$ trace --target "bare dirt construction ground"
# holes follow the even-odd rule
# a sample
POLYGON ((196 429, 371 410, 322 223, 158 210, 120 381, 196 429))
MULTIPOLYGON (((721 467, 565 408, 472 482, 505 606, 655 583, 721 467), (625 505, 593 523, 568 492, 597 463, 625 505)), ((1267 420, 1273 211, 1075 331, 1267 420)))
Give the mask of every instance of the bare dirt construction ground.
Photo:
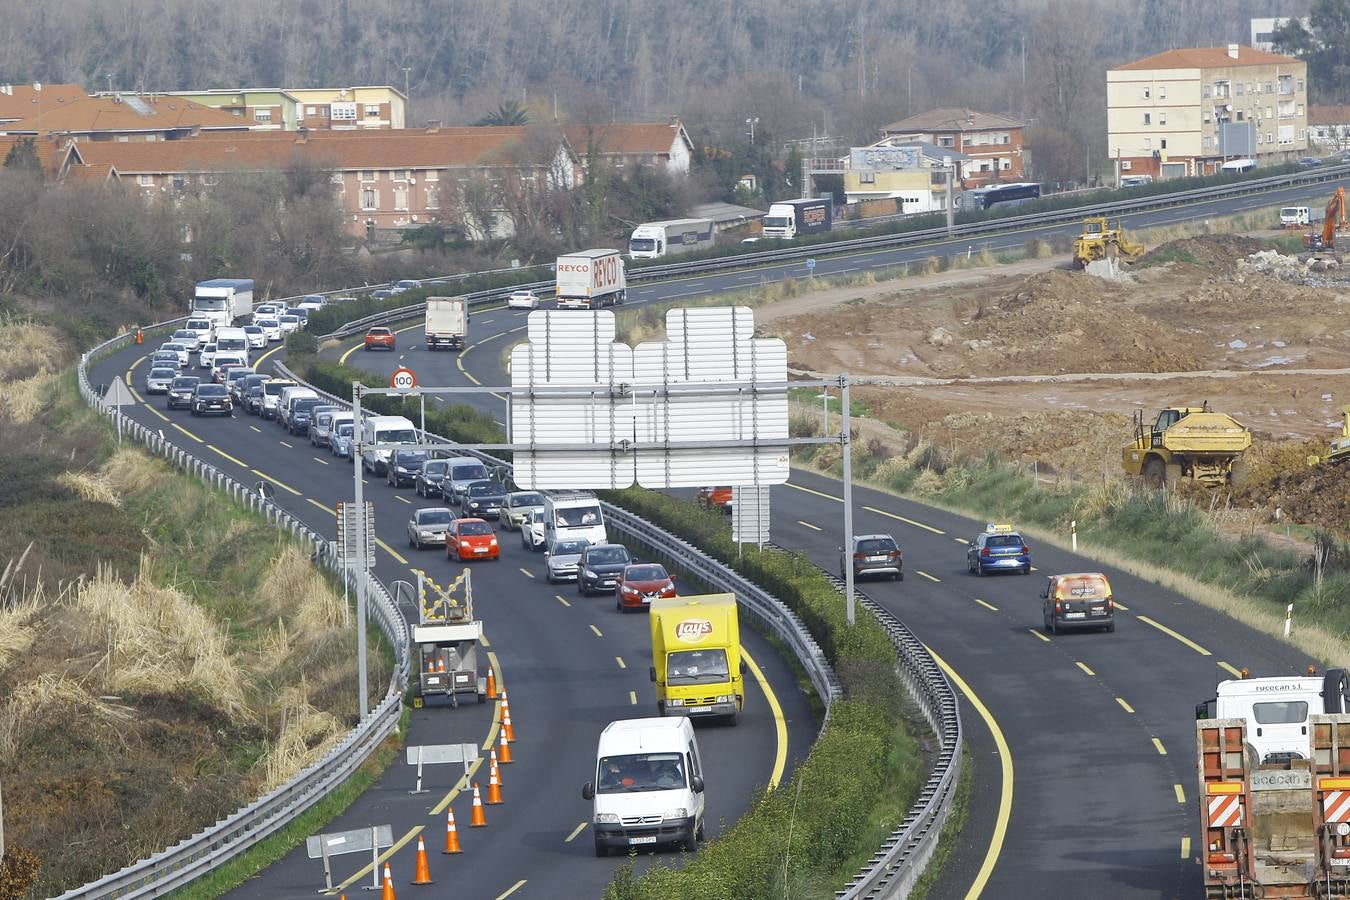
MULTIPOLYGON (((784 338, 795 372, 849 373, 862 385, 854 391, 874 418, 949 446, 992 451, 1008 458, 1080 475, 1119 474, 1119 450, 1131 437, 1130 416, 1139 408, 1151 419, 1163 405, 1209 403, 1252 427, 1257 444, 1282 448, 1296 442, 1322 448, 1339 431, 1341 406, 1350 403, 1350 276, 1334 272, 1292 281, 1261 273, 1246 262, 1249 255, 1270 246, 1267 241, 1231 236, 1209 236, 1170 242, 1156 248, 1119 281, 1102 280, 1067 268, 1063 257, 974 271, 959 271, 801 296, 756 310, 761 330, 784 338)), ((1298 471, 1251 495, 1252 502, 1283 502, 1287 514, 1301 508, 1320 518, 1336 508, 1296 498, 1329 493, 1350 496, 1350 475, 1298 471)), ((1263 481, 1270 485, 1276 474, 1272 468, 1263 481)))

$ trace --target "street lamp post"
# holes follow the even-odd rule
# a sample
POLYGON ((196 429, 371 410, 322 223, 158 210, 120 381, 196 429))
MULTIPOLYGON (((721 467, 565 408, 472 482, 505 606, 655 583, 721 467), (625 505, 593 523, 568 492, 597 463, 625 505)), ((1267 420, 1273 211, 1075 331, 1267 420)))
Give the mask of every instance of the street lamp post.
POLYGON ((761 120, 757 117, 747 118, 745 122, 748 128, 749 145, 754 145, 754 126, 761 120))

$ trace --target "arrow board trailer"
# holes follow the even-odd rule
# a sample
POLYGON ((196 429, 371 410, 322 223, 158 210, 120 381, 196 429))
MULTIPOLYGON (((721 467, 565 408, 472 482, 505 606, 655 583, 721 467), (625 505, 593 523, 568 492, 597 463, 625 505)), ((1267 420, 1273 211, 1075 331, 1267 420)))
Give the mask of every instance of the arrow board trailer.
POLYGON ((640 224, 632 232, 629 243, 629 258, 658 258, 686 253, 714 246, 714 226, 710 219, 674 219, 640 224))
POLYGON ((473 694, 479 703, 485 702, 486 682, 478 675, 477 650, 482 638, 482 621, 475 620, 462 624, 437 624, 415 625, 412 629, 418 667, 418 683, 415 695, 419 699, 434 695, 447 696, 453 705, 458 706, 460 694, 473 694))

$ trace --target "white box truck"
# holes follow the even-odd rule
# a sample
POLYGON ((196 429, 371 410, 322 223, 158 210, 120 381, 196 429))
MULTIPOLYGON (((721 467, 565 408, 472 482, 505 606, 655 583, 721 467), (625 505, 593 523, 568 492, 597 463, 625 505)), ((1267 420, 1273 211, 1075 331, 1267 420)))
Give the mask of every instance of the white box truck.
POLYGON ((707 219, 674 219, 640 224, 632 232, 629 243, 629 258, 658 258, 692 252, 714 246, 714 229, 712 221, 707 219))
POLYGON ((788 200, 772 203, 763 221, 762 233, 765 238, 793 239, 799 236, 831 231, 833 219, 833 202, 830 197, 788 200))
POLYGON ((620 251, 612 249, 592 249, 558 257, 556 264, 556 295, 558 309, 596 309, 606 306, 621 304, 624 299, 626 284, 624 265, 620 251))
POLYGON ((197 282, 191 306, 192 316, 209 318, 215 327, 230 326, 240 319, 252 315, 254 282, 250 279, 236 279, 220 278, 197 282))
POLYGON ((444 347, 455 349, 463 349, 466 340, 470 316, 468 298, 464 296, 458 297, 428 297, 426 302, 425 323, 425 340, 428 350, 435 350, 444 347))

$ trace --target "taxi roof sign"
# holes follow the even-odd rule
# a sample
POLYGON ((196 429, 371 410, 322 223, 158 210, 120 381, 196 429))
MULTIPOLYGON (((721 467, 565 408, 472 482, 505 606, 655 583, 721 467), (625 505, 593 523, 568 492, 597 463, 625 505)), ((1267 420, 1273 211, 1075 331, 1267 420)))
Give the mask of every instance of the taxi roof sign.
POLYGON ((988 523, 986 527, 986 533, 1011 533, 1015 531, 1014 525, 1008 523, 988 523))

